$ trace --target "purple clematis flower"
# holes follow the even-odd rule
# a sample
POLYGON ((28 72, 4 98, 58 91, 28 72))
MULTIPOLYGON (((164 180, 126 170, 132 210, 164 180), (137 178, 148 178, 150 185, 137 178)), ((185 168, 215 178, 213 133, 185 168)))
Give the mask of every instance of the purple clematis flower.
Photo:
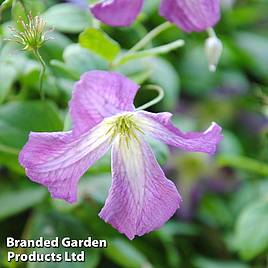
MULTIPOLYGON (((164 17, 169 21, 176 24, 178 27, 187 32, 197 31, 195 32, 203 31, 210 27, 214 26, 218 21, 220 17, 220 0, 161 0, 160 7, 160 15, 164 17)), ((91 7, 91 11, 95 17, 103 22, 112 26, 127 26, 132 24, 142 9, 143 0, 103 0, 91 7)))
POLYGON ((91 11, 96 18, 109 25, 114 26, 128 26, 132 24, 138 15, 141 11, 143 4, 143 0, 104 0, 96 4, 91 7, 91 11))
POLYGON ((73 122, 73 130, 67 132, 45 133, 30 132, 29 140, 19 155, 19 162, 25 169, 27 175, 31 180, 47 187, 53 197, 63 199, 71 203, 75 202, 77 198, 77 185, 80 178, 87 170, 112 147, 112 183, 107 200, 99 215, 104 220, 109 223, 120 232, 125 234, 129 239, 133 239, 136 235, 140 236, 162 226, 175 212, 179 207, 181 200, 180 196, 174 184, 166 178, 146 140, 150 136, 163 142, 188 151, 203 152, 211 154, 215 152, 217 143, 221 140, 221 128, 214 122, 204 133, 183 133, 171 124, 171 113, 160 113, 156 114, 144 111, 135 110, 133 103, 134 98, 139 86, 121 74, 103 71, 90 71, 82 76, 80 81, 76 83, 70 105, 70 109, 73 122))
POLYGON ((210 27, 212 27, 219 21, 220 17, 220 0, 162 0, 160 6, 160 15, 164 17, 169 21, 176 24, 180 28, 187 32, 200 32, 205 30, 210 27))

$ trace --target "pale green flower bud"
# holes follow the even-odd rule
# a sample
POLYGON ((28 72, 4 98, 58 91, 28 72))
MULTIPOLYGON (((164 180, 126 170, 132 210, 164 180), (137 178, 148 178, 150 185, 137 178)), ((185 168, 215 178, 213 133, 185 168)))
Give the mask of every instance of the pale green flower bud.
POLYGON ((222 47, 222 42, 216 36, 212 36, 208 38, 207 37, 205 44, 205 49, 208 60, 209 69, 211 72, 215 72, 220 58, 222 53, 223 45, 222 47))

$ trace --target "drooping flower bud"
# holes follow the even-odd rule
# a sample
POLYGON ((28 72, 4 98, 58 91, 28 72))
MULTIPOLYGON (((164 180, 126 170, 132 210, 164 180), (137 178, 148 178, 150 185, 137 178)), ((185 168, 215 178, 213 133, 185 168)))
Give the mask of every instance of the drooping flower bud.
POLYGON ((223 45, 222 47, 222 42, 215 36, 211 36, 206 40, 205 45, 205 49, 208 60, 209 69, 211 72, 215 72, 220 58, 222 53, 223 45))
POLYGON ((44 20, 39 16, 37 16, 33 17, 31 13, 27 16, 28 20, 26 23, 21 17, 18 23, 21 23, 23 27, 23 31, 19 31, 13 27, 10 27, 11 31, 13 32, 13 36, 7 40, 16 42, 24 46, 22 50, 35 51, 39 49, 46 41, 51 39, 47 37, 47 33, 52 31, 52 29, 46 31, 46 24, 44 20))

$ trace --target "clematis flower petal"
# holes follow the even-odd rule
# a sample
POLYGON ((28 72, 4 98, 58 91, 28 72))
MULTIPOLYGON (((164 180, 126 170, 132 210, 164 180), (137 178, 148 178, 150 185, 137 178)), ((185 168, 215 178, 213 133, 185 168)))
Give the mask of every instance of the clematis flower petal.
POLYGON ((87 131, 103 120, 105 118, 124 111, 133 111, 134 109, 133 101, 139 86, 121 74, 113 72, 97 71, 90 71, 81 76, 81 78, 75 85, 72 99, 70 103, 70 108, 73 124, 74 134, 79 135, 87 131))
POLYGON ((91 11, 95 17, 104 23, 113 26, 128 26, 132 24, 140 12, 142 8, 143 2, 143 0, 104 0, 100 2, 91 7, 91 11))
POLYGON ((180 28, 186 32, 190 32, 194 31, 198 32, 203 31, 210 27, 214 26, 220 18, 220 0, 161 0, 160 7, 160 15, 164 17, 171 22, 176 24, 180 28))
POLYGON ((203 132, 190 132, 184 133, 174 126, 171 121, 172 114, 166 112, 157 114, 143 111, 139 111, 136 115, 140 124, 141 129, 147 134, 169 145, 175 146, 187 151, 202 152, 211 154, 215 153, 216 149, 216 145, 219 143, 223 136, 221 134, 221 127, 213 122, 207 130, 203 132))
POLYGON ((107 123, 101 123, 87 133, 78 138, 73 137, 72 132, 42 133, 31 132, 28 141, 20 153, 19 158, 19 162, 25 169, 27 176, 33 181, 48 187, 48 189, 53 197, 63 199, 71 203, 76 201, 77 184, 80 177, 86 172, 89 167, 95 163, 99 158, 105 154, 110 147, 110 135, 105 135, 110 127, 107 123))
POLYGON ((161 168, 157 162, 151 149, 143 139, 139 136, 139 140, 132 138, 128 142, 117 139, 112 148, 112 173, 113 179, 110 191, 104 207, 99 214, 102 219, 109 223, 120 232, 125 234, 129 239, 133 239, 136 235, 140 236, 162 226, 175 212, 179 207, 181 199, 175 185, 169 180, 165 176, 161 168))

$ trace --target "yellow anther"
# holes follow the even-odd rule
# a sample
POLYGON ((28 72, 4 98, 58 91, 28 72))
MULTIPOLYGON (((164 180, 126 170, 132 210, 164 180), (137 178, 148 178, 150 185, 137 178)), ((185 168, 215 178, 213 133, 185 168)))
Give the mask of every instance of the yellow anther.
POLYGON ((108 122, 111 126, 106 133, 106 135, 111 134, 110 142, 112 142, 116 136, 119 136, 120 141, 120 145, 124 140, 126 143, 128 147, 129 145, 129 141, 132 137, 138 141, 137 131, 143 134, 144 134, 133 118, 133 114, 123 114, 125 115, 121 115, 111 122, 108 122))

